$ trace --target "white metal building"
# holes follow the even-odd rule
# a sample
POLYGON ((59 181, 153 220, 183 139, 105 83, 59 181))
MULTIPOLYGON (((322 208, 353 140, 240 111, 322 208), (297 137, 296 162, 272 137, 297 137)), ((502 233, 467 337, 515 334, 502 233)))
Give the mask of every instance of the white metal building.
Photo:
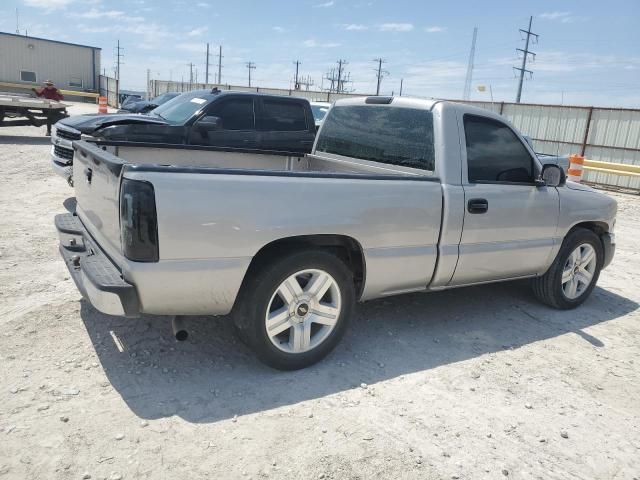
POLYGON ((46 80, 52 80, 60 90, 91 91, 97 91, 99 87, 100 59, 101 49, 95 47, 8 33, 0 32, 0 90, 9 90, 5 84, 21 84, 28 88, 39 86, 46 80))

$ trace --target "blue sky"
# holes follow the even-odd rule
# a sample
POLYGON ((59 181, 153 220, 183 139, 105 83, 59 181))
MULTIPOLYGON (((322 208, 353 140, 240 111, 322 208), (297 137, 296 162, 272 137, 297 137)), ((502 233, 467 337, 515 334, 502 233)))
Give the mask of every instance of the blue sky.
POLYGON ((0 31, 15 32, 15 8, 19 10, 21 33, 97 46, 103 49, 102 66, 112 72, 114 45, 119 38, 125 54, 121 75, 123 88, 144 89, 147 67, 155 78, 188 79, 189 61, 197 65, 199 81, 204 78, 205 42, 210 42, 213 50, 223 44, 223 82, 247 85, 247 61, 255 62, 257 68, 252 71, 252 85, 290 87, 294 71, 293 60, 302 60, 301 74, 311 76, 317 86, 339 58, 347 60, 356 93, 375 92, 374 58, 384 57, 389 75, 382 81, 382 93, 398 92, 401 78, 405 79, 403 94, 461 99, 473 29, 478 28, 472 99, 488 100, 490 83, 495 100, 514 101, 517 84, 512 66, 520 63, 515 49, 524 45, 518 29, 526 27, 529 15, 535 16, 532 30, 540 35, 539 43, 530 47, 538 56, 528 67, 534 71, 533 79, 525 81, 522 102, 533 102, 640 107, 640 0, 516 2, 512 1, 342 0, 252 1, 206 0, 176 1, 154 0, 3 0, 0 4, 0 31), (487 85, 487 92, 477 92, 476 85, 487 85))

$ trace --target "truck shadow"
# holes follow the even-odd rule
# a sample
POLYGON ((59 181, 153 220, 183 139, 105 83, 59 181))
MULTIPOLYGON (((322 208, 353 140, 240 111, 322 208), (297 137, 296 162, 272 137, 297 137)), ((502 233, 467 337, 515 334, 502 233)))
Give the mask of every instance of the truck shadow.
POLYGON ((134 413, 142 418, 153 419, 176 415, 190 422, 205 423, 296 404, 303 401, 339 393, 365 383, 370 384, 507 349, 513 349, 571 332, 579 335, 594 349, 604 347, 602 341, 581 330, 620 317, 638 308, 638 304, 607 290, 596 288, 591 297, 582 307, 572 311, 557 311, 540 304, 533 298, 526 282, 512 282, 427 294, 412 294, 374 301, 359 305, 351 328, 336 350, 322 362, 307 369, 295 372, 278 372, 263 365, 236 339, 229 318, 197 317, 189 320, 190 339, 180 344, 173 340, 169 318, 146 316, 141 319, 128 319, 103 315, 82 300, 81 315, 109 381, 134 413))

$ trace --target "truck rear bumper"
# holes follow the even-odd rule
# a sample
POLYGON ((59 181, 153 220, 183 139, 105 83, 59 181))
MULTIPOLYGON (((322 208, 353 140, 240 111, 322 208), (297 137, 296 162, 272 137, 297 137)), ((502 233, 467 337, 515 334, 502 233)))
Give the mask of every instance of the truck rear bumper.
POLYGON ((99 247, 95 244, 77 216, 68 213, 55 216, 55 223, 60 241, 60 252, 77 287, 85 299, 91 303, 95 308, 105 314, 132 317, 140 316, 140 303, 136 287, 123 279, 121 273, 99 247))

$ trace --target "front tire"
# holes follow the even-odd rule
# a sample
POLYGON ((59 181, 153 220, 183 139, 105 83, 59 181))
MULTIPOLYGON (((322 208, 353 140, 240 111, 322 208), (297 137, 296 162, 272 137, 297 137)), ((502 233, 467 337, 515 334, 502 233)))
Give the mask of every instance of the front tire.
POLYGON ((552 265, 545 274, 533 280, 533 290, 536 297, 546 304, 558 309, 570 309, 575 308, 584 302, 589 296, 597 283, 604 259, 604 250, 600 239, 593 231, 582 228, 577 228, 569 233, 565 239, 552 265))
POLYGON ((274 368, 284 370, 294 370, 304 368, 318 362, 333 350, 344 334, 351 319, 355 302, 355 289, 351 271, 339 258, 325 251, 315 250, 295 253, 261 266, 260 271, 251 273, 243 287, 234 316, 236 329, 242 340, 255 351, 260 360, 274 368))

